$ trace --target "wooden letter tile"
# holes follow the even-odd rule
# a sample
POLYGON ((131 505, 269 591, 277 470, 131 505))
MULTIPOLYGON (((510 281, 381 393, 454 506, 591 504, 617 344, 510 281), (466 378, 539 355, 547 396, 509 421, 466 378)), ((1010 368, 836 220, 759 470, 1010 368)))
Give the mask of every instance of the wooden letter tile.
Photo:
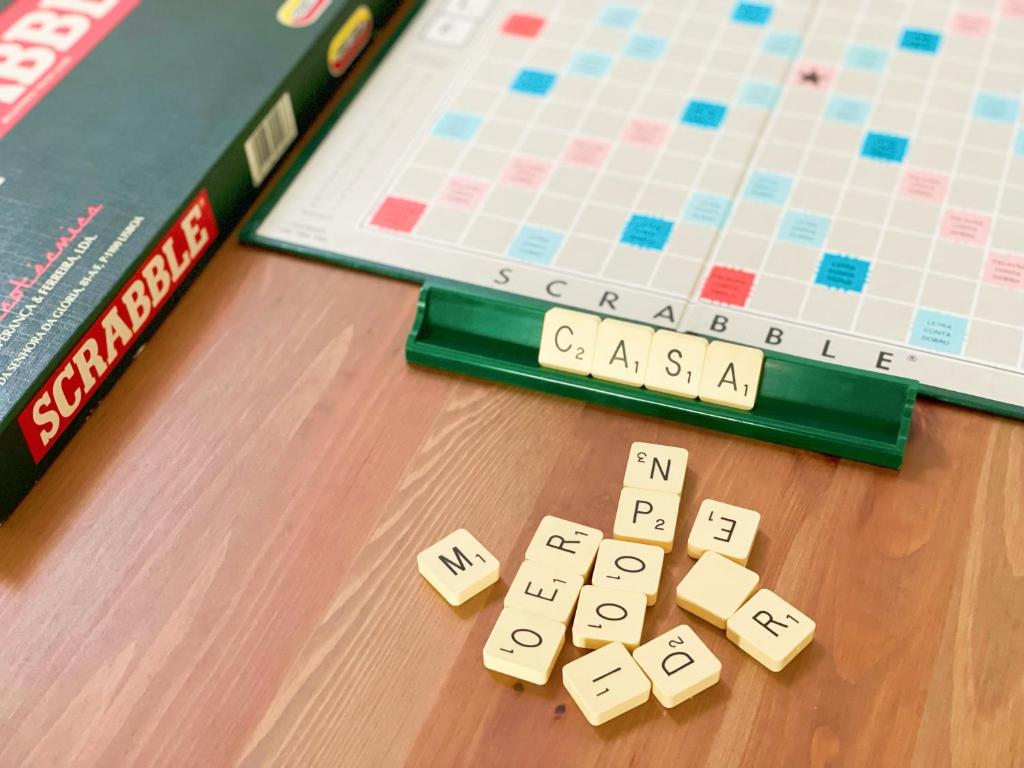
POLYGON ((700 400, 711 403, 743 410, 751 410, 755 405, 765 353, 758 349, 714 340, 709 345, 706 353, 699 394, 700 400))
POLYGON ((565 639, 565 628, 563 624, 512 608, 504 608, 483 648, 484 665, 487 669, 542 686, 548 681, 565 639))
POLYGON ((460 605, 499 580, 499 561, 489 552, 465 529, 459 529, 418 554, 417 561, 419 572, 451 605, 460 605))
POLYGON ((652 545, 621 541, 613 539, 604 539, 599 548, 591 581, 596 586, 642 593, 648 606, 655 604, 665 554, 663 549, 652 545))
POLYGON ((584 576, 588 575, 603 535, 600 530, 549 515, 544 517, 526 551, 526 559, 536 562, 550 565, 565 571, 584 576))
POLYGON ((659 546, 667 553, 672 552, 680 501, 679 495, 672 493, 624 487, 620 494, 613 530, 614 538, 624 541, 631 541, 659 546))
POLYGON ((721 663, 700 639, 692 629, 685 625, 681 625, 638 647, 633 653, 634 658, 651 681, 654 695, 665 708, 672 708, 717 683, 721 672, 721 663))
POLYGON ((591 649, 598 648, 613 642, 620 642, 631 650, 640 643, 647 603, 645 595, 639 592, 630 592, 589 585, 582 588, 572 627, 573 644, 578 647, 591 649))
POLYGON ((760 514, 755 511, 708 499, 703 501, 696 517, 687 542, 687 554, 694 559, 698 558, 706 551, 716 552, 743 566, 747 564, 760 520, 760 514))
POLYGON ((645 388, 658 392, 693 399, 698 396, 708 341, 700 336, 678 333, 662 329, 657 331, 652 340, 646 377, 644 383, 645 388))
POLYGON ((591 725, 598 726, 646 702, 650 697, 651 683, 625 647, 618 643, 612 643, 567 664, 563 667, 562 674, 564 687, 580 708, 584 716, 591 725))
POLYGON ((719 628, 725 628, 727 619, 734 614, 753 592, 759 581, 759 575, 714 552, 709 551, 703 554, 678 585, 676 595, 677 605, 719 628))
POLYGON ((812 641, 815 629, 815 622, 770 590, 762 588, 727 621, 727 635, 730 640, 770 670, 779 672, 812 641))
POLYGON ((666 492, 680 495, 682 490, 689 452, 682 448, 639 442, 634 442, 631 447, 623 484, 628 487, 666 492))
POLYGON ((552 308, 546 312, 543 325, 538 361, 542 367, 583 375, 590 375, 591 371, 600 318, 594 315, 560 308, 552 308))
POLYGON ((511 584, 504 600, 504 605, 566 624, 571 616, 584 581, 582 576, 550 565, 527 560, 523 562, 511 584))
POLYGON ((642 387, 645 378, 653 330, 648 326, 611 319, 603 319, 599 327, 592 371, 592 375, 596 378, 635 387, 642 387))

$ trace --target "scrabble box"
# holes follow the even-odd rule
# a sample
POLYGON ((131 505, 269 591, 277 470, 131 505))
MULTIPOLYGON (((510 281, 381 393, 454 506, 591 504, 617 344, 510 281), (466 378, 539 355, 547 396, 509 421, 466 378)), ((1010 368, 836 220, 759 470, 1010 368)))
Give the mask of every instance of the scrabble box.
POLYGON ((146 3, 135 0, 0 0, 0 464, 0 521, 6 518, 120 373, 254 197, 278 160, 316 113, 378 25, 400 0, 249 0, 180 0, 146 3))

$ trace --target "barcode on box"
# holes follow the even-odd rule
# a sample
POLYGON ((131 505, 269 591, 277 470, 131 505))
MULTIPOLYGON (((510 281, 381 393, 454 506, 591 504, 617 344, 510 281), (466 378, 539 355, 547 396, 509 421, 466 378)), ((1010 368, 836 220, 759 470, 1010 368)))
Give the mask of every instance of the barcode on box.
POLYGON ((257 187, 261 184, 275 165, 298 135, 298 131, 290 94, 285 92, 269 111, 246 141, 244 148, 253 185, 257 187))

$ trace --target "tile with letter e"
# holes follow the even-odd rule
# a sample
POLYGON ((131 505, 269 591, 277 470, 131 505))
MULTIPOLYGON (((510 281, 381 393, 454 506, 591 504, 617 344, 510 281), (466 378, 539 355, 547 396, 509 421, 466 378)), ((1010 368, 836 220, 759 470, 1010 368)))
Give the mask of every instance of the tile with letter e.
POLYGON ((715 552, 709 551, 704 553, 677 586, 676 601, 680 607, 719 628, 726 628, 726 622, 743 604, 756 588, 759 581, 759 575, 715 552))
POLYGON ((708 341, 702 337, 662 329, 655 332, 651 345, 644 387, 653 391, 693 399, 698 396, 699 388, 708 341))
POLYGON ((631 446, 623 483, 627 487, 681 494, 688 460, 688 451, 682 448, 642 442, 634 442, 631 446))
POLYGON ((564 687, 579 707, 587 721, 594 726, 600 725, 646 702, 650 697, 651 683, 625 647, 618 643, 613 643, 564 665, 562 672, 564 687))
POLYGON ((526 560, 547 564, 563 570, 583 576, 588 574, 593 564, 603 534, 600 530, 549 515, 543 518, 526 551, 526 560))
POLYGON ((649 326, 612 319, 604 319, 599 326, 591 375, 595 378, 635 387, 642 387, 645 378, 653 330, 649 326))
POLYGON ((770 590, 761 589, 727 620, 726 631, 729 639, 771 671, 779 672, 812 641, 815 629, 815 622, 770 590))
POLYGON ((546 684, 564 644, 566 628, 561 623, 513 608, 506 607, 501 613, 483 648, 483 662, 487 669, 538 685, 546 684))
POLYGON ((474 536, 464 529, 458 529, 418 554, 417 561, 419 572, 451 605, 458 606, 497 581, 499 577, 499 562, 474 536))
POLYGON ((554 307, 545 312, 538 361, 542 367, 583 375, 590 375, 600 318, 590 314, 554 307))
POLYGON ((759 349, 713 340, 708 346, 701 382, 699 397, 701 401, 743 410, 751 410, 755 406, 765 354, 759 349))
POLYGON ((687 543, 687 553, 692 558, 697 559, 707 551, 713 551, 743 566, 747 564, 760 521, 760 514, 755 511, 706 498, 702 503, 690 532, 687 543))
POLYGON ((615 642, 621 643, 631 650, 640 643, 648 600, 642 592, 633 592, 590 585, 585 585, 581 591, 572 627, 572 641, 577 648, 594 649, 615 642))
POLYGON ((665 708, 672 708, 714 685, 720 680, 721 663, 689 626, 681 625, 642 645, 633 651, 633 657, 650 680, 655 697, 665 708))
POLYGON ((691 100, 688 104, 681 117, 682 123, 705 129, 717 129, 725 118, 727 107, 721 103, 699 100, 691 100))
POLYGON ((680 495, 674 493, 626 487, 620 493, 613 530, 613 535, 615 539, 653 545, 661 548, 666 554, 672 552, 680 501, 680 495))
POLYGON ((594 567, 591 582, 595 586, 641 593, 645 596, 648 606, 655 604, 663 565, 665 552, 659 547, 653 545, 609 539, 601 541, 594 567))
POLYGON ((582 576, 547 564, 526 560, 521 565, 509 588, 504 600, 505 608, 513 608, 566 624, 571 616, 584 581, 582 576))

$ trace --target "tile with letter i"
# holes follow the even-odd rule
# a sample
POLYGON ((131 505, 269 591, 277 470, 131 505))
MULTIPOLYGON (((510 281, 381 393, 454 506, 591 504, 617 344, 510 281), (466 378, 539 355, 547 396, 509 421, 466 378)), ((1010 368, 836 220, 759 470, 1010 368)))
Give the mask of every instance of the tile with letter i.
POLYGON ((755 659, 771 671, 778 672, 785 668, 814 638, 815 622, 770 590, 761 589, 727 620, 727 637, 755 659))
POLYGON ((681 625, 634 649, 633 657, 650 680, 655 698, 666 708, 673 708, 719 682, 722 664, 689 626, 681 625))
POLYGON ((626 487, 620 493, 613 530, 613 537, 619 540, 659 546, 666 554, 672 551, 681 496, 673 493, 626 487))
POLYGON ((564 625, 568 622, 576 605, 577 600, 584 581, 582 576, 542 563, 526 560, 521 565, 509 588, 504 600, 505 608, 513 608, 559 622, 564 625))
POLYGON ((713 551, 706 551, 677 585, 676 600, 680 607, 719 628, 725 629, 727 620, 738 610, 757 587, 759 580, 758 574, 713 551))
POLYGON ((583 576, 589 573, 603 535, 600 530, 549 515, 544 517, 526 551, 526 559, 545 564, 583 576))
POLYGON ((499 577, 499 562, 474 536, 464 529, 458 529, 417 555, 418 572, 452 605, 459 606, 497 581, 499 577))
POLYGON ((594 726, 598 726, 648 701, 652 684, 623 644, 613 643, 564 665, 562 672, 564 687, 579 707, 587 721, 594 726))
POLYGON ((647 605, 644 593, 587 585, 582 588, 572 626, 572 642, 578 648, 595 649, 611 643, 621 643, 632 651, 640 642, 647 605))
POLYGON ((760 520, 760 514, 755 511, 706 498, 702 503, 690 532, 687 543, 687 553, 692 558, 697 559, 707 551, 713 551, 743 566, 747 565, 760 520))
POLYGON ((649 390, 691 399, 695 399, 698 395, 708 341, 702 337, 662 329, 655 332, 651 345, 644 387, 649 390))
POLYGON ((483 662, 487 669, 538 685, 546 684, 564 644, 566 628, 561 623, 513 608, 506 607, 501 613, 483 648, 483 662))
POLYGON ((603 319, 599 327, 591 375, 595 378, 634 387, 641 387, 645 378, 653 329, 648 326, 611 319, 603 319))
POLYGON ((659 547, 653 545, 608 539, 601 541, 591 579, 592 585, 641 593, 645 596, 648 606, 655 604, 663 565, 665 552, 659 547))
POLYGON ((764 357, 764 353, 759 349, 712 340, 707 350, 700 388, 699 399, 705 402, 745 410, 752 410, 755 404, 759 386, 764 357))
POLYGON ((543 367, 587 376, 591 371, 600 318, 594 315, 555 307, 546 311, 543 325, 538 360, 539 364, 543 367))
POLYGON ((634 442, 631 446, 623 483, 626 487, 672 493, 678 495, 682 492, 688 458, 688 451, 682 448, 641 442, 634 442))

